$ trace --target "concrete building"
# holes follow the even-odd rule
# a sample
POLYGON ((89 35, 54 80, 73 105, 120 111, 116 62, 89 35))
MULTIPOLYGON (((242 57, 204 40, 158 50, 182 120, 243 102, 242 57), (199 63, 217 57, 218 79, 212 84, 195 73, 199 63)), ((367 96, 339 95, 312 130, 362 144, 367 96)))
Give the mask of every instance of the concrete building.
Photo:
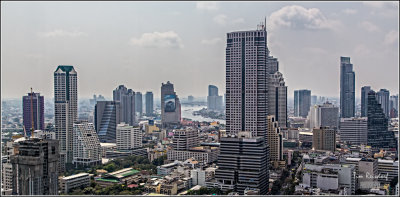
POLYGON ((174 92, 174 88, 173 84, 168 81, 166 84, 162 83, 161 90, 161 116, 162 124, 164 128, 171 127, 175 127, 180 125, 181 119, 181 105, 178 97, 175 91, 174 92))
POLYGON ((309 113, 308 118, 310 125, 310 129, 322 127, 337 128, 338 128, 339 118, 339 108, 328 102, 325 103, 321 105, 315 105, 311 107, 309 113))
MULTIPOLYGON (((278 121, 279 127, 284 128, 288 127, 287 126, 287 87, 285 84, 284 79, 282 73, 281 73, 277 71, 274 73, 269 74, 268 100, 268 115, 273 115, 276 117, 276 121, 278 121)), ((277 61, 276 58, 271 58, 276 61, 277 61)))
POLYGON ((72 163, 76 165, 82 165, 86 166, 95 165, 101 164, 102 158, 102 152, 101 145, 94 127, 93 123, 84 122, 78 122, 74 123, 74 136, 73 161, 72 163))
POLYGON ((219 96, 218 93, 218 89, 217 87, 213 85, 209 85, 208 88, 207 105, 207 109, 210 110, 218 111, 223 109, 223 100, 222 96, 219 96))
POLYGON ((269 146, 270 160, 271 162, 275 161, 279 161, 283 160, 283 141, 280 127, 277 125, 279 125, 274 116, 268 116, 267 139, 267 143, 269 146))
POLYGON ((350 57, 340 57, 340 110, 341 118, 347 118, 354 117, 355 115, 355 73, 353 70, 353 64, 350 63, 350 57))
POLYGON ((199 131, 191 129, 188 129, 184 130, 174 130, 173 133, 172 142, 172 146, 173 150, 180 151, 184 151, 188 150, 193 147, 195 147, 199 145, 199 141, 198 132, 199 131))
POLYGON ((378 172, 379 176, 378 177, 378 181, 382 184, 380 185, 389 184, 393 179, 398 178, 399 165, 399 161, 390 160, 382 159, 378 159, 378 172))
POLYGON ((361 117, 367 117, 368 113, 368 92, 372 90, 370 86, 363 86, 361 89, 361 117))
POLYGON ((250 132, 239 132, 237 137, 227 137, 221 138, 220 155, 219 153, 217 167, 219 168, 215 172, 215 178, 222 190, 232 189, 243 195, 246 188, 259 189, 261 195, 267 194, 269 177, 268 168, 268 149, 263 137, 253 137, 250 132))
POLYGON ((56 140, 56 133, 53 131, 47 131, 39 130, 35 130, 34 133, 35 138, 47 139, 51 139, 56 140))
POLYGON ((11 155, 11 159, 13 175, 12 191, 13 195, 58 195, 58 168, 60 156, 59 153, 59 141, 57 140, 42 139, 36 138, 33 138, 15 143, 14 144, 14 155, 11 155))
POLYGON ((209 164, 216 161, 218 157, 219 152, 219 148, 215 147, 205 146, 196 146, 198 147, 194 147, 187 149, 189 150, 168 150, 167 153, 167 160, 172 161, 178 160, 179 161, 185 161, 190 158, 193 158, 197 160, 201 165, 208 164, 209 164))
POLYGON ((136 92, 135 95, 135 112, 139 114, 139 116, 140 118, 143 112, 143 102, 142 93, 140 92, 136 92))
POLYGON ((117 129, 116 142, 118 151, 119 150, 130 150, 142 147, 142 133, 139 128, 140 127, 136 127, 130 126, 124 123, 120 123, 122 124, 118 124, 117 129))
POLYGON ((192 183, 194 185, 206 186, 205 182, 206 180, 206 171, 199 169, 192 169, 190 175, 191 173, 192 183))
POLYGON ((390 96, 390 92, 388 90, 384 89, 380 89, 380 91, 376 93, 378 102, 383 110, 383 111, 387 118, 388 117, 389 117, 390 108, 389 108, 390 103, 389 100, 390 96))
POLYGON ((328 151, 335 152, 336 148, 336 133, 335 129, 333 129, 325 127, 320 127, 322 128, 314 128, 313 131, 313 138, 312 145, 315 150, 323 150, 328 151))
POLYGON ((311 105, 311 91, 309 90, 295 90, 294 93, 294 116, 306 118, 309 112, 311 105))
POLYGON ((154 113, 154 105, 153 101, 154 103, 153 93, 151 91, 147 91, 149 92, 146 92, 145 97, 146 115, 148 116, 152 116, 154 113))
POLYGON ((96 131, 99 138, 100 142, 105 143, 115 143, 116 141, 116 128, 118 123, 120 123, 121 112, 120 109, 120 102, 110 101, 98 101, 95 106, 94 117, 94 122, 96 131))
POLYGON ((73 189, 82 187, 86 187, 90 185, 90 178, 88 173, 81 173, 77 174, 60 178, 60 188, 62 193, 67 194, 73 189))
POLYGON ((39 95, 41 94, 39 93, 28 93, 28 96, 23 96, 23 124, 26 130, 27 136, 31 136, 32 129, 33 127, 33 131, 36 130, 43 130, 45 129, 44 124, 44 97, 39 95), (32 120, 34 125, 32 126, 32 120))
POLYGON ((354 145, 356 145, 367 144, 368 130, 368 118, 366 117, 354 118, 355 117, 351 118, 341 118, 340 123, 339 131, 340 135, 340 141, 354 145))
POLYGON ((64 172, 65 168, 65 163, 71 163, 73 156, 73 124, 77 119, 78 114, 77 111, 77 102, 78 98, 77 91, 77 73, 73 66, 59 65, 54 73, 54 108, 55 112, 54 116, 55 122, 55 127, 56 137, 59 141, 60 159, 60 172, 64 172))
POLYGON ((364 190, 369 190, 373 188, 379 188, 380 184, 378 181, 378 161, 374 159, 368 158, 367 159, 363 158, 359 161, 358 166, 358 177, 359 189, 364 190))
POLYGON ((123 85, 121 85, 113 91, 113 101, 121 103, 120 104, 120 113, 121 113, 119 122, 116 123, 118 124, 124 122, 130 125, 134 125, 136 124, 135 105, 135 93, 132 89, 128 89, 123 85))

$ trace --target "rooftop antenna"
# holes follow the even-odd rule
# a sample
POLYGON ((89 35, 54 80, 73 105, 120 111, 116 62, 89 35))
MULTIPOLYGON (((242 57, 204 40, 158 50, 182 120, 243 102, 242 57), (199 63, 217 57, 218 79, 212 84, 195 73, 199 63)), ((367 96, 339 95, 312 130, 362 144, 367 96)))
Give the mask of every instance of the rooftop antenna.
POLYGON ((30 129, 32 129, 31 134, 32 137, 34 137, 34 126, 33 111, 33 91, 31 86, 31 92, 30 103, 31 119, 32 128, 30 129))

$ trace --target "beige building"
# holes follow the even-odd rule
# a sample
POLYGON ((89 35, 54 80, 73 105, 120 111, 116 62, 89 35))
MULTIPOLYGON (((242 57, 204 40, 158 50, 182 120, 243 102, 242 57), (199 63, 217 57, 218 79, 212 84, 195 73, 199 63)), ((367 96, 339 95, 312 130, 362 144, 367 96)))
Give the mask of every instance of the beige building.
POLYGON ((68 194, 72 189, 81 187, 82 186, 89 186, 90 184, 90 178, 88 173, 80 173, 78 174, 73 175, 66 177, 61 177, 59 181, 61 192, 65 194, 68 194))
POLYGON ((116 137, 117 147, 118 150, 129 150, 142 147, 142 133, 138 127, 129 126, 128 124, 122 123, 117 125, 116 137))
POLYGON ((280 127, 278 126, 278 122, 276 121, 275 116, 271 115, 267 117, 267 140, 270 150, 269 149, 270 155, 270 161, 279 161, 283 160, 283 148, 282 135, 280 132, 280 127))
POLYGON ((312 143, 314 150, 323 150, 328 151, 335 152, 336 148, 336 133, 334 129, 332 129, 325 127, 322 127, 318 128, 314 128, 313 131, 313 141, 312 143))

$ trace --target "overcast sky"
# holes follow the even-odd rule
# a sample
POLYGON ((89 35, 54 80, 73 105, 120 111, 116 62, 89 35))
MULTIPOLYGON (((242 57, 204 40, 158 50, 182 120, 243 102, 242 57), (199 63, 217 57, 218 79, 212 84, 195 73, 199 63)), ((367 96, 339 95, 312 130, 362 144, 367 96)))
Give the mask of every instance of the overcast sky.
POLYGON ((179 97, 196 96, 206 96, 208 84, 213 84, 219 87, 219 94, 225 93, 225 52, 227 32, 239 30, 254 30, 267 16, 268 46, 272 56, 277 57, 288 88, 288 96, 293 98, 293 89, 310 89, 313 94, 326 96, 339 97, 339 64, 340 56, 350 56, 356 75, 356 97, 360 96, 361 86, 370 85, 375 91, 385 87, 391 93, 398 93, 399 53, 399 2, 203 2, 199 3, 195 2, 1 2, 1 98, 20 98, 33 87, 34 91, 39 92, 47 98, 53 98, 53 73, 58 65, 73 65, 78 73, 78 93, 80 98, 90 97, 94 94, 100 94, 112 99, 112 90, 121 84, 140 92, 153 91, 155 97, 159 98, 161 82, 172 81, 179 97))

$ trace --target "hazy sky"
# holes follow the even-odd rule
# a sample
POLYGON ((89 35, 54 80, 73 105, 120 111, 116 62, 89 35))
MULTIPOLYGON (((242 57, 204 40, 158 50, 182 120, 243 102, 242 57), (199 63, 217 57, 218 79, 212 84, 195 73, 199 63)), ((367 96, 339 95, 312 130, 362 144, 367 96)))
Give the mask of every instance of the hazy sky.
POLYGON ((101 94, 112 99, 112 92, 118 85, 123 84, 135 91, 153 91, 155 97, 159 98, 161 82, 172 81, 179 97, 196 96, 206 96, 208 84, 213 84, 219 87, 220 95, 225 91, 225 49, 227 32, 239 30, 252 30, 267 17, 268 45, 271 55, 277 57, 288 88, 288 96, 293 98, 293 89, 311 89, 312 94, 339 97, 339 64, 340 56, 350 56, 356 73, 356 97, 360 97, 360 88, 365 85, 370 85, 375 91, 385 87, 392 93, 398 93, 399 53, 399 2, 203 2, 199 3, 195 2, 1 2, 1 98, 20 98, 32 88, 47 98, 53 98, 53 73, 58 65, 73 65, 78 73, 78 93, 80 98, 90 97, 94 94, 101 94))

